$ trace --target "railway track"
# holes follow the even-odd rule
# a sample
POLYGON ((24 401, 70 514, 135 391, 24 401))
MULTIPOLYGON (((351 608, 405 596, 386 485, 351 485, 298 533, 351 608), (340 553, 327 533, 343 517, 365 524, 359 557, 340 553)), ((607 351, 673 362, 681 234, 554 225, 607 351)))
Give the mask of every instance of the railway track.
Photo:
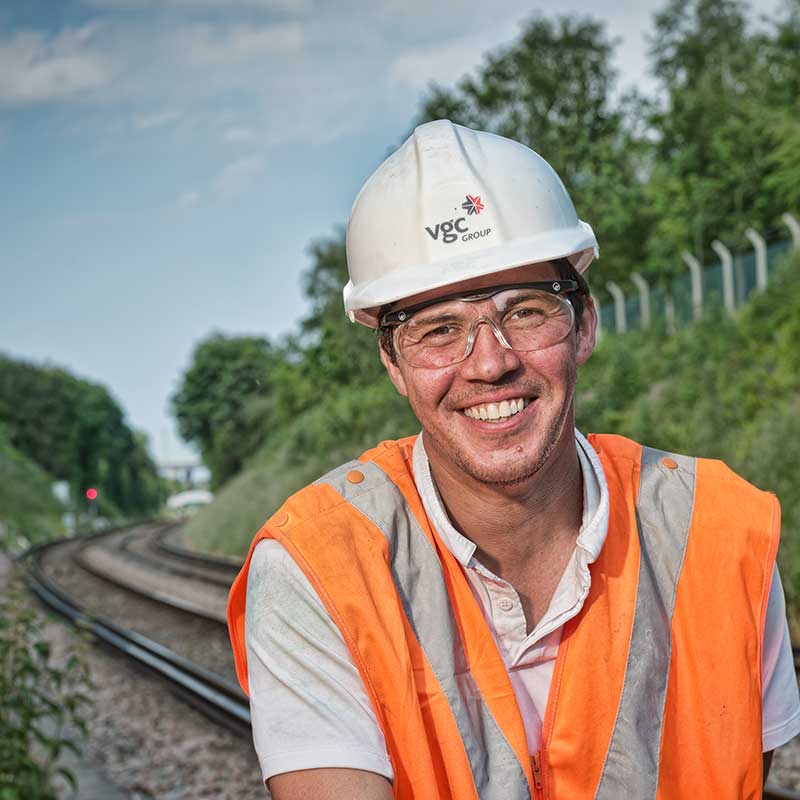
POLYGON ((157 602, 225 625, 225 608, 228 590, 235 573, 212 564, 203 567, 174 555, 161 554, 155 542, 162 526, 150 526, 141 530, 111 532, 101 539, 78 545, 73 557, 82 569, 121 588, 157 602))
POLYGON ((161 531, 153 540, 155 550, 160 553, 175 556, 183 561, 198 564, 202 566, 215 566, 224 572, 232 578, 237 575, 242 563, 241 559, 204 553, 188 549, 174 541, 175 535, 180 529, 180 525, 176 524, 161 531))
MULTIPOLYGON (((84 540, 62 540, 34 548, 26 557, 28 568, 26 579, 31 590, 44 604, 82 629, 89 630, 98 640, 120 652, 171 685, 183 698, 209 718, 243 736, 251 736, 249 702, 235 681, 201 665, 148 636, 117 623, 77 600, 59 584, 46 563, 46 556, 53 556, 58 547, 98 579, 184 614, 204 614, 193 603, 163 590, 164 576, 173 581, 202 581, 206 587, 216 586, 226 591, 239 567, 234 560, 187 550, 174 541, 175 525, 154 525, 123 529, 89 537, 84 540), (154 574, 162 588, 153 589, 152 581, 136 582, 144 571, 154 574), (124 559, 128 565, 127 569, 118 570, 124 559)), ((768 785, 763 795, 765 800, 800 800, 800 792, 768 785)), ((222 615, 205 613, 205 618, 213 622, 222 622, 222 615)), ((800 668, 800 649, 795 649, 795 665, 800 668)))
MULTIPOLYGON (((85 555, 89 549, 99 547, 102 539, 110 539, 129 557, 133 553, 140 557, 136 568, 142 568, 140 544, 160 532, 156 529, 143 535, 136 530, 111 532, 102 536, 88 537, 88 541, 62 540, 36 548, 28 554, 26 580, 30 589, 44 604, 82 629, 90 631, 99 641, 114 648, 139 665, 166 681, 192 705, 216 722, 242 735, 250 736, 249 702, 232 676, 219 674, 222 670, 211 669, 176 651, 164 643, 116 621, 98 610, 98 603, 85 603, 63 585, 64 570, 54 569, 54 563, 62 553, 96 578, 124 592, 132 592, 152 603, 152 607, 167 606, 180 626, 180 615, 196 616, 198 611, 191 602, 182 602, 175 592, 152 592, 146 587, 131 587, 131 571, 123 575, 113 575, 113 568, 120 565, 118 561, 106 560, 102 569, 85 555), (135 546, 131 543, 137 538, 141 540, 135 546)), ((220 628, 219 638, 228 638, 221 624, 225 616, 205 614, 206 619, 220 628)), ((186 566, 180 574, 185 580, 198 580, 186 566)), ((161 580, 167 573, 173 581, 177 573, 172 564, 173 571, 163 570, 159 573, 161 580)))

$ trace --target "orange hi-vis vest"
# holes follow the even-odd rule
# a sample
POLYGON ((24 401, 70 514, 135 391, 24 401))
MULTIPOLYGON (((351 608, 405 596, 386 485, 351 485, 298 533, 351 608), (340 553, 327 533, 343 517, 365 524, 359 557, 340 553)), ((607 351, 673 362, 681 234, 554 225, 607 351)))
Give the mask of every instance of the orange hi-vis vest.
MULTIPOLYGON (((506 669, 462 568, 427 520, 411 471, 412 439, 384 443, 291 497, 254 537, 278 539, 308 577, 345 640, 382 728, 394 772, 394 797, 404 800, 523 800, 530 798, 629 800, 735 800, 761 797, 761 644, 769 590, 779 535, 778 500, 748 484, 721 463, 655 451, 614 435, 589 436, 602 461, 611 500, 607 540, 591 569, 591 589, 580 613, 565 624, 551 683, 540 752, 529 755, 523 723, 506 669)), ((248 683, 244 628, 248 558, 230 593, 228 620, 239 680, 246 692, 248 683)))

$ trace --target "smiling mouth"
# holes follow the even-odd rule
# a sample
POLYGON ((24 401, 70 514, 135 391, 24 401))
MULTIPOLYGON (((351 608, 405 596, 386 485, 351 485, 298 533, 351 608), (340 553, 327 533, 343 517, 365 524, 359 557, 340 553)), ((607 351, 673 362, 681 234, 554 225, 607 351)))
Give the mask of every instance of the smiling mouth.
POLYGON ((504 400, 498 403, 489 403, 481 404, 462 409, 462 413, 466 416, 472 419, 490 421, 501 421, 507 419, 520 412, 531 403, 531 399, 520 397, 508 400, 504 400))

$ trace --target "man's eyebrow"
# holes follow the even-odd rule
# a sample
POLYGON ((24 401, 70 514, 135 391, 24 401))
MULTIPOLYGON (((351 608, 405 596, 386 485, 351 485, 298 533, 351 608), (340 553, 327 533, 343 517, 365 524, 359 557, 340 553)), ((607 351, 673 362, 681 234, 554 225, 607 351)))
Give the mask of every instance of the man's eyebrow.
POLYGON ((517 303, 530 298, 534 292, 537 292, 535 296, 540 298, 541 294, 534 289, 517 288, 519 289, 511 289, 507 290, 510 294, 509 298, 504 298, 502 305, 498 305, 498 310, 503 310, 517 303))
MULTIPOLYGON (((424 310, 419 312, 420 317, 416 317, 416 321, 420 323, 431 324, 437 324, 462 319, 458 315, 453 312, 445 312, 437 314, 434 316, 424 316, 424 310)), ((415 321, 414 316, 411 321, 415 321)))

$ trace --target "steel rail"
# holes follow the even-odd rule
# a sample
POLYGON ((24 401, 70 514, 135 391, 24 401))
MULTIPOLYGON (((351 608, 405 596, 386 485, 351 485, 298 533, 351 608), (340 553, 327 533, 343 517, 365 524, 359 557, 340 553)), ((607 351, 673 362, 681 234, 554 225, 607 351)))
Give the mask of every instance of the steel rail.
MULTIPOLYGON (((88 541, 79 547, 79 551, 74 557, 77 564, 85 571, 112 584, 145 598, 156 602, 220 624, 225 624, 224 619, 214 612, 166 592, 155 592, 139 586, 134 582, 113 574, 112 572, 95 567, 87 558, 84 550, 91 545, 93 541, 88 541)), ((203 576, 195 575, 196 580, 204 580, 203 576)), ((106 534, 113 532, 109 530, 106 534)))
MULTIPOLYGON (((216 585, 228 590, 236 574, 232 570, 223 578, 219 573, 219 565, 204 564, 202 571, 198 569, 199 563, 165 551, 157 543, 162 531, 148 531, 144 536, 133 531, 119 538, 114 549, 124 553, 134 563, 149 569, 171 574, 177 577, 216 585), (218 571, 209 573, 209 569, 218 571)), ((109 579, 101 569, 96 569, 90 562, 83 551, 89 546, 88 542, 78 557, 82 567, 100 577, 105 577, 113 582, 117 579, 112 575, 109 579)), ((126 586, 134 592, 141 593, 140 589, 134 585, 126 586)), ((158 595, 158 601, 170 602, 158 595)), ((194 611, 194 607, 190 607, 184 610, 194 611)))
POLYGON ((249 702, 239 686, 193 663, 157 642, 136 632, 127 630, 100 616, 89 613, 77 602, 62 591, 44 575, 38 563, 38 558, 45 548, 37 548, 36 553, 31 553, 25 577, 29 589, 49 608, 68 619, 77 627, 89 631, 100 641, 123 653, 127 657, 170 683, 184 699, 209 718, 241 735, 251 736, 249 702))
POLYGON ((176 524, 156 534, 155 538, 158 548, 178 558, 208 566, 215 566, 230 571, 233 578, 241 570, 242 561, 229 557, 199 552, 166 540, 180 524, 176 524))

